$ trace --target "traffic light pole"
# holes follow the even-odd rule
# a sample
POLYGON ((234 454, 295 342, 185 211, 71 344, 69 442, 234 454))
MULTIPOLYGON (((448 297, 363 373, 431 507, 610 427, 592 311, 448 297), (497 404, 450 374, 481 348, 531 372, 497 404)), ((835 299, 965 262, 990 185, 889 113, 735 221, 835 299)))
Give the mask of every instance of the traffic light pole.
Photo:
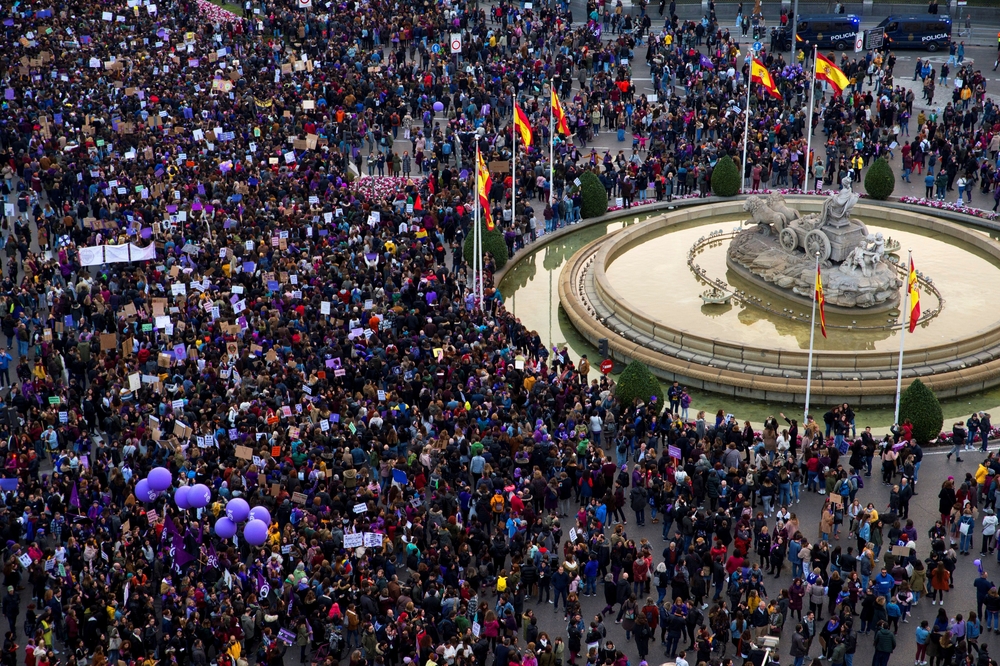
POLYGON ((790 19, 791 27, 791 60, 789 64, 794 66, 797 62, 796 57, 797 28, 798 6, 798 0, 794 0, 793 9, 793 14, 790 19))

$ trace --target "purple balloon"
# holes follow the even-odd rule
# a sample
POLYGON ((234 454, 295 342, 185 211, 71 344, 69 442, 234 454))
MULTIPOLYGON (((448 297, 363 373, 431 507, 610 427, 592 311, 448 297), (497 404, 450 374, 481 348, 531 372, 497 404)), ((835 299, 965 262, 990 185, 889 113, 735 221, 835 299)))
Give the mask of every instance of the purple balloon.
POLYGON ((136 484, 135 495, 138 500, 145 503, 152 503, 156 498, 160 494, 149 487, 147 479, 142 479, 136 484))
POLYGON ((191 488, 187 486, 180 486, 174 493, 174 501, 178 508, 183 509, 187 509, 191 508, 190 503, 190 494, 191 488))
POLYGON ((253 519, 246 523, 243 532, 244 539, 250 544, 254 546, 258 546, 262 545, 266 542, 268 534, 268 525, 260 519, 253 519))
POLYGON ((258 520, 263 522, 268 525, 270 524, 271 520, 270 514, 266 508, 262 506, 256 506, 251 509, 249 513, 249 518, 251 521, 258 520))
POLYGON ((150 489, 158 492, 166 490, 171 487, 173 480, 172 474, 166 468, 160 467, 156 467, 150 471, 147 479, 150 489))
POLYGON ((215 526, 215 532, 220 538, 229 539, 235 535, 237 531, 237 525, 227 517, 223 516, 216 521, 215 526))
POLYGON ((226 506, 226 514, 229 519, 235 523, 239 523, 243 522, 247 519, 250 509, 249 504, 244 500, 239 497, 228 502, 226 506))
POLYGON ((442 102, 438 101, 439 102, 434 102, 433 107, 434 111, 438 113, 442 112, 444 108, 444 106, 442 102))
POLYGON ((211 491, 205 484, 196 484, 191 486, 188 498, 188 502, 191 508, 202 508, 208 505, 211 500, 211 491))

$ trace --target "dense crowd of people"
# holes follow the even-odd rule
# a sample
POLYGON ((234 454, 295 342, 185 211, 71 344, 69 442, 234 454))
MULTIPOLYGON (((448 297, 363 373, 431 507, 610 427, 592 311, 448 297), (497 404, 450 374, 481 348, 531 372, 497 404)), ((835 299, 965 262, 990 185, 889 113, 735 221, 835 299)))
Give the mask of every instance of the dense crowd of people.
MULTIPOLYGON (((992 552, 998 462, 991 453, 976 474, 945 484, 928 560, 915 555, 919 530, 907 516, 923 453, 902 428, 882 444, 867 431, 847 446, 850 407, 832 411, 827 425, 768 422, 760 433, 728 416, 686 418, 690 400, 618 402, 610 379, 592 377, 589 362, 548 346, 504 309, 486 261, 487 303, 477 303, 462 246, 472 227, 476 151, 490 164, 510 159, 514 99, 532 122, 536 145, 518 150, 517 183, 498 172, 488 199, 512 249, 579 217, 578 175, 594 169, 611 196, 630 202, 709 193, 713 164, 724 154, 741 161, 747 42, 715 21, 681 22, 674 13, 591 4, 582 18, 561 4, 483 6, 447 1, 410 6, 383 0, 246 4, 240 16, 200 0, 48 5, 28 0, 0 10, 5 43, 0 143, 4 213, 0 371, 3 477, 5 664, 92 666, 282 664, 286 659, 363 666, 429 664, 611 665, 646 659, 656 635, 677 664, 761 662, 768 636, 791 635, 791 658, 800 666, 815 642, 832 664, 851 664, 859 635, 873 633, 876 658, 887 664, 899 627, 923 593, 944 600, 959 556, 969 552, 982 505, 982 553, 992 552), (218 527, 234 499, 268 509, 265 542, 218 527), (893 493, 887 508, 857 498, 877 456, 893 493), (818 532, 804 528, 791 509, 805 491, 826 495, 818 532), (555 160, 548 164, 550 87, 562 98, 571 134, 555 138, 555 160), (662 524, 663 545, 628 536, 626 512, 662 524), (538 627, 539 603, 564 612, 566 631, 552 636, 538 627), (170 470, 173 484, 157 494, 139 491, 154 466, 170 470), (656 97, 637 93, 631 66, 645 56, 656 97), (614 646, 602 624, 616 609, 630 645, 614 646), (211 492, 205 505, 189 509, 178 493, 199 484, 211 492), (603 595, 607 607, 591 620, 581 616, 581 597, 603 595), (590 148, 603 132, 627 143, 615 155, 590 148), (788 568, 794 582, 780 591, 765 582, 788 568)), ((876 156, 899 152, 903 173, 947 175, 971 201, 972 181, 988 192, 997 180, 998 116, 979 75, 956 62, 963 85, 941 112, 918 112, 912 130, 913 96, 895 82, 892 53, 840 62, 855 83, 843 96, 817 95, 813 159, 805 155, 811 56, 807 48, 795 64, 765 53, 785 102, 753 89, 748 160, 741 166, 751 187, 818 188, 858 174, 876 156)), ((919 628, 917 662, 964 663, 974 655, 982 612, 949 618, 919 628)), ((995 587, 977 581, 988 628, 1000 613, 995 587)), ((928 100, 946 73, 920 70, 928 100)))

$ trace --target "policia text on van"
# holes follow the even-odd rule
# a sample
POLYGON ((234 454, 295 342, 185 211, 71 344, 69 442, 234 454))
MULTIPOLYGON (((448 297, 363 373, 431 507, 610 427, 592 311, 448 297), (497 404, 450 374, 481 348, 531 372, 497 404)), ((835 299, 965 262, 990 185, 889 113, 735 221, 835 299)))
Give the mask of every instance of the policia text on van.
POLYGON ((884 47, 888 49, 925 49, 932 52, 942 49, 947 50, 951 42, 952 22, 950 16, 919 15, 917 16, 891 16, 883 20, 878 27, 883 29, 885 37, 884 47))

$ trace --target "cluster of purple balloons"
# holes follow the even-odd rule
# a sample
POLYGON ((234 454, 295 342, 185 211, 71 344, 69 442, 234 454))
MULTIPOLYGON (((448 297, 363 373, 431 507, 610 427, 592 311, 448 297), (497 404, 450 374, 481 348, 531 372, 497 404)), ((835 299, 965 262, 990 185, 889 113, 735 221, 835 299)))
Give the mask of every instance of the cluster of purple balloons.
MULTIPOLYGON (((226 515, 218 519, 215 524, 216 535, 224 539, 232 538, 236 534, 239 523, 246 522, 243 529, 243 536, 251 545, 260 546, 266 542, 271 518, 266 508, 262 506, 251 508, 245 499, 235 498, 228 502, 225 509, 226 515)), ((157 467, 150 471, 149 475, 136 484, 136 498, 145 503, 152 503, 164 492, 173 486, 173 476, 167 468, 157 467)), ((181 510, 203 508, 209 504, 212 496, 211 489, 202 483, 177 488, 174 493, 174 502, 181 510)))
POLYGON ((173 480, 172 475, 168 469, 161 467, 156 467, 151 470, 149 474, 145 479, 141 479, 136 485, 135 491, 137 499, 145 503, 151 503, 155 501, 160 494, 168 489, 172 486, 173 480))
MULTIPOLYGON (((173 484, 173 477, 170 471, 162 466, 152 469, 146 478, 139 481, 136 485, 135 493, 137 498, 144 503, 152 503, 164 492, 170 489, 173 484)), ((196 484, 192 486, 183 486, 174 491, 174 500, 179 509, 191 509, 202 508, 208 505, 211 500, 211 490, 203 484, 196 484)))
POLYGON ((179 509, 193 509, 202 508, 208 505, 211 500, 211 492, 210 488, 203 484, 197 484, 190 486, 182 486, 176 489, 174 493, 174 500, 179 509))
POLYGON ((251 509, 248 503, 241 498, 234 498, 227 503, 225 509, 226 515, 219 518, 215 524, 215 532, 220 538, 229 539, 236 534, 239 523, 246 522, 243 528, 243 537, 250 545, 259 546, 266 542, 268 535, 268 528, 272 518, 266 508, 262 506, 256 506, 251 509))

